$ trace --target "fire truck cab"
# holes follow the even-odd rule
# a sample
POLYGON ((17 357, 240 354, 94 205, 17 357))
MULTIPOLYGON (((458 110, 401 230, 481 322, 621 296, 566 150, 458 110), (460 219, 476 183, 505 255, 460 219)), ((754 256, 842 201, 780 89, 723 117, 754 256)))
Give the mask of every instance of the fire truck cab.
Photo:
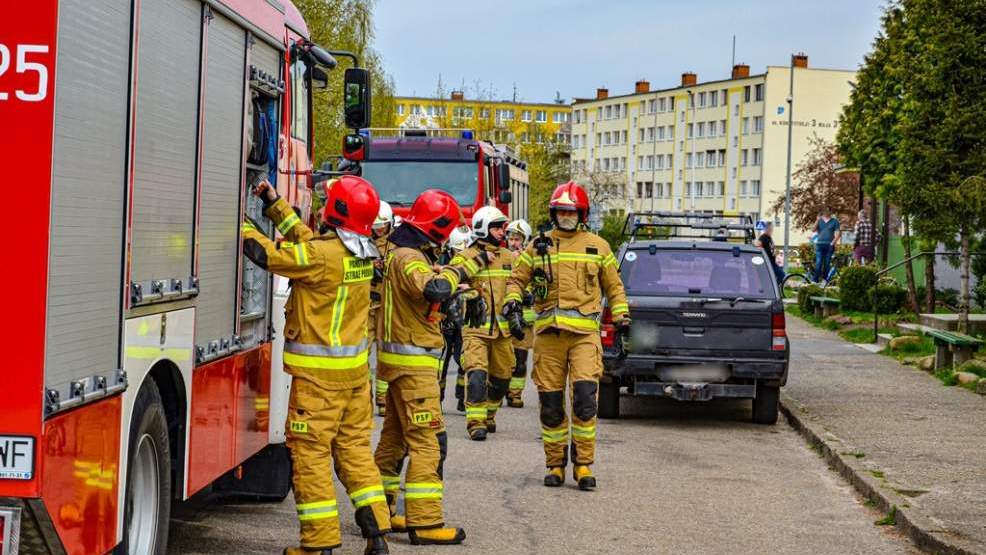
MULTIPOLYGON (((39 0, 6 3, 0 25, 0 145, 9 170, 7 198, 16 203, 14 265, 0 277, 11 310, 0 326, 8 343, 8 360, 0 388, 0 553, 165 553, 171 500, 183 500, 208 486, 278 499, 289 493, 289 464, 282 440, 289 380, 278 368, 272 277, 242 257, 240 225, 246 215, 276 236, 251 188, 265 178, 311 223, 312 87, 323 86, 336 59, 309 40, 306 23, 290 0, 39 0)), ((368 90, 351 101, 347 70, 347 110, 369 100, 368 90)))
POLYGON ((348 136, 343 149, 344 156, 351 162, 356 164, 357 172, 374 185, 383 200, 391 204, 396 216, 404 217, 419 194, 427 189, 436 188, 445 190, 457 200, 467 221, 471 221, 472 214, 485 205, 495 205, 506 214, 518 213, 510 207, 518 202, 514 191, 523 179, 523 191, 526 198, 526 165, 505 148, 488 142, 475 139, 473 131, 458 129, 401 129, 363 129, 358 137, 348 136))

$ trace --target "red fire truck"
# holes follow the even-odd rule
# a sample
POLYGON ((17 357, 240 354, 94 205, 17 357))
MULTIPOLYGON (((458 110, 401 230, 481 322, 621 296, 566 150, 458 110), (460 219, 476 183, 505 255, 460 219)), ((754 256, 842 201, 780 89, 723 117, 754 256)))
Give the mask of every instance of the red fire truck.
MULTIPOLYGON (((279 369, 273 339, 276 317, 273 279, 241 256, 240 223, 246 213, 275 233, 249 189, 265 177, 309 220, 312 172, 311 88, 324 86, 335 58, 309 40, 302 14, 287 0, 40 0, 5 2, 0 25, 0 145, 9 170, 6 198, 19 204, 15 225, 16 262, 0 279, 10 298, 1 329, 9 344, 0 390, 0 553, 137 554, 165 553, 170 501, 184 499, 208 486, 282 499, 289 491, 289 465, 282 442, 289 381, 279 369)), ((346 71, 347 124, 367 126, 369 95, 365 70, 346 71)))
POLYGON ((382 199, 390 203, 396 215, 405 216, 414 200, 422 191, 431 188, 440 188, 452 194, 462 208, 465 218, 470 221, 474 211, 486 205, 495 205, 506 214, 526 218, 526 164, 517 159, 508 149, 475 139, 472 131, 456 129, 370 129, 362 130, 359 136, 348 136, 342 152, 348 160, 357 164, 360 175, 374 184, 382 199), (510 210, 511 203, 517 204, 516 191, 521 187, 525 196, 522 211, 510 210))

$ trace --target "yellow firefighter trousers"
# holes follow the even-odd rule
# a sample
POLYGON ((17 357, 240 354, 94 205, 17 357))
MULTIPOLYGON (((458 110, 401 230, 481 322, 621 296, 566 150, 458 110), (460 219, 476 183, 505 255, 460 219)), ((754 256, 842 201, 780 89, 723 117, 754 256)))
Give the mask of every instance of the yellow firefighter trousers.
POLYGON ((580 334, 552 328, 539 333, 534 344, 534 357, 533 380, 539 392, 541 429, 547 467, 564 467, 568 461, 567 453, 569 441, 569 421, 566 411, 565 388, 569 387, 572 410, 571 433, 571 453, 574 464, 591 465, 594 459, 596 432, 596 417, 598 394, 598 381, 602 373, 602 351, 599 333, 580 334))
POLYGON ((408 460, 405 484, 405 505, 407 527, 417 529, 436 528, 444 525, 442 508, 443 490, 443 466, 447 449, 447 440, 440 402, 437 374, 406 373, 390 380, 386 401, 386 411, 380 439, 374 457, 392 506, 396 506, 396 498, 399 492, 401 469, 405 455, 408 460))
POLYGON ((463 340, 462 364, 466 370, 465 382, 466 388, 465 401, 467 428, 486 427, 486 422, 493 422, 504 397, 507 393, 515 362, 514 350, 510 336, 502 336, 493 338, 469 335, 464 335, 463 340))
MULTIPOLYGON (((369 382, 352 389, 326 390, 301 377, 295 376, 292 383, 286 427, 287 443, 293 462, 293 487, 300 526, 301 546, 310 550, 321 550, 338 547, 341 543, 337 506, 332 476, 333 464, 337 475, 345 487, 357 512, 364 507, 370 507, 377 531, 385 532, 390 530, 389 512, 379 471, 374 463, 370 446, 372 415, 369 382)), ((367 523, 359 522, 365 533, 367 523)))

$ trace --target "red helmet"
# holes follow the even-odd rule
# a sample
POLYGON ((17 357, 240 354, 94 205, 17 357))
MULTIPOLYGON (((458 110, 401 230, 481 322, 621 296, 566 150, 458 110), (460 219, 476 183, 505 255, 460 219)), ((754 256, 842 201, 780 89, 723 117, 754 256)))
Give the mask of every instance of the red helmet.
POLYGON ((330 226, 347 230, 365 236, 372 236, 372 226, 378 214, 380 202, 378 194, 369 182, 357 176, 346 175, 336 179, 332 179, 323 185, 326 195, 326 201, 322 213, 322 222, 330 226))
POLYGON ((444 191, 434 189, 430 189, 421 193, 414 202, 407 217, 403 218, 403 223, 409 224, 421 231, 433 241, 440 244, 446 242, 453 230, 464 223, 459 205, 451 195, 444 191))
POLYGON ((578 211, 580 220, 583 224, 586 222, 589 210, 589 199, 585 189, 573 181, 569 181, 556 187, 550 199, 549 205, 549 209, 552 213, 557 210, 566 211, 578 211))

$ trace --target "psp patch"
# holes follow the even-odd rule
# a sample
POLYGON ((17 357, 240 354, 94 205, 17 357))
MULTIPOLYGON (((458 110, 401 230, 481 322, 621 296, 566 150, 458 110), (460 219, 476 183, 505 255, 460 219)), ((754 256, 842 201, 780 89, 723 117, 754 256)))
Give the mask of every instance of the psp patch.
POLYGON ((424 426, 428 425, 433 422, 433 417, 431 411, 424 411, 422 412, 416 412, 412 414, 412 422, 416 425, 420 426, 424 426))
POLYGON ((367 259, 352 257, 345 257, 343 260, 343 268, 344 272, 343 279, 343 283, 349 283, 369 281, 373 278, 373 265, 371 259, 367 259))
POLYGON ((296 433, 301 433, 303 434, 308 433, 308 423, 304 421, 290 421, 290 431, 296 433))

